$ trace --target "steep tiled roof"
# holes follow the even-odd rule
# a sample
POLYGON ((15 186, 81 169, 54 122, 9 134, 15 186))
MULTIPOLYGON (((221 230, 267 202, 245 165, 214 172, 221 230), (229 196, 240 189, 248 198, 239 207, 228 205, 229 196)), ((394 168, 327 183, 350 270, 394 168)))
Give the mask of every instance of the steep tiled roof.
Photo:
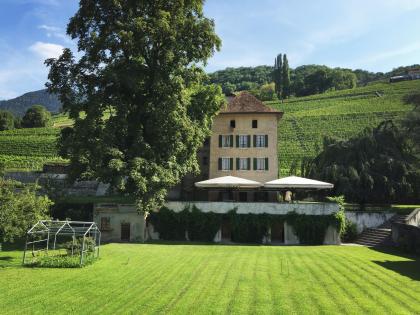
POLYGON ((226 107, 219 112, 222 113, 270 113, 277 114, 281 116, 283 113, 279 111, 265 105, 253 95, 245 91, 240 93, 234 97, 227 99, 228 103, 226 107))

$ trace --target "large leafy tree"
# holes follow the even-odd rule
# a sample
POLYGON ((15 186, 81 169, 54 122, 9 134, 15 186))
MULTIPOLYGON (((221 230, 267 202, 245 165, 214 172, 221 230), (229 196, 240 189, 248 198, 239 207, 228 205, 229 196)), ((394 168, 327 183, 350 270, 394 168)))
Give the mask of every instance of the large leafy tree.
POLYGON ((81 0, 79 10, 68 24, 67 33, 78 42, 80 57, 77 61, 69 49, 65 49, 59 58, 47 60, 47 64, 50 68, 48 88, 52 92, 58 93, 64 109, 75 122, 72 129, 63 130, 60 142, 60 153, 71 160, 70 175, 71 179, 94 178, 111 183, 116 189, 135 196, 139 210, 147 212, 161 206, 169 188, 179 182, 185 174, 199 171, 196 153, 209 133, 213 116, 218 112, 224 100, 219 87, 204 84, 207 79, 200 66, 219 48, 221 43, 214 31, 214 22, 203 15, 203 0, 113 0, 81 0))
POLYGON ((12 241, 16 238, 23 237, 30 226, 37 222, 38 220, 47 218, 49 209, 52 203, 46 196, 37 196, 35 189, 27 188, 20 192, 16 191, 15 183, 4 179, 0 178, 0 243, 4 241, 12 241))
POLYGON ((327 138, 324 142, 324 149, 306 169, 305 175, 334 183, 334 195, 345 195, 346 200, 361 203, 381 203, 418 201, 420 190, 420 173, 418 169, 418 160, 414 154, 412 145, 404 132, 390 121, 382 122, 376 129, 367 129, 360 135, 352 138, 347 141, 339 141, 327 138))

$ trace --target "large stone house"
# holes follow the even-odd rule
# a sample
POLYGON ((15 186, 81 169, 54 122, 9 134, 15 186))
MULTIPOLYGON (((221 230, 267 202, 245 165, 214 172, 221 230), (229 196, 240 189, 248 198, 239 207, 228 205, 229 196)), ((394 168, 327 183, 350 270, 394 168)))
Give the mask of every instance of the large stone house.
POLYGON ((175 187, 169 194, 168 199, 173 200, 225 201, 229 200, 246 201, 274 201, 276 194, 267 192, 255 191, 243 191, 239 192, 227 191, 203 191, 198 189, 193 185, 197 181, 230 175, 252 180, 264 183, 278 178, 278 124, 283 113, 265 105, 252 95, 246 92, 242 92, 235 97, 228 97, 227 106, 214 118, 211 137, 205 142, 203 147, 198 153, 198 158, 200 162, 201 173, 197 176, 186 176, 179 186, 175 187))

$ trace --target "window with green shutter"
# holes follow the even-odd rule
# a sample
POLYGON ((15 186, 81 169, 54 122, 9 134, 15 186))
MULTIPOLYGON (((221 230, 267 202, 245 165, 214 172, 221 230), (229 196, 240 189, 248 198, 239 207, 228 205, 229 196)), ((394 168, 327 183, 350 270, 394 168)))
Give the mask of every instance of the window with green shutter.
POLYGON ((250 170, 250 158, 237 158, 237 170, 250 170))
POLYGON ((254 146, 257 147, 267 147, 268 141, 268 135, 255 135, 254 138, 254 146))
POLYGON ((262 171, 264 170, 268 170, 268 158, 254 158, 254 170, 262 171))
POLYGON ((241 148, 246 148, 250 147, 250 136, 248 135, 239 135, 238 141, 240 149, 241 148))
POLYGON ((233 170, 233 158, 225 157, 221 158, 219 158, 219 170, 225 171, 232 170, 233 170))

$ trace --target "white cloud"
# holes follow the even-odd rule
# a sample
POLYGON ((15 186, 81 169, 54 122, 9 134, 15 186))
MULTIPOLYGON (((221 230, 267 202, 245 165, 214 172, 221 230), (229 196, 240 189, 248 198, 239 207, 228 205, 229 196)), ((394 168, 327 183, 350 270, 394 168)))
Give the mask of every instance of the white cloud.
POLYGON ((413 43, 411 44, 386 51, 383 51, 379 53, 375 54, 373 54, 367 57, 360 60, 359 59, 359 63, 367 65, 373 64, 377 63, 381 61, 388 60, 395 57, 403 56, 416 52, 420 52, 420 42, 416 42, 418 43, 413 43))
POLYGON ((61 29, 58 27, 46 25, 45 24, 43 25, 39 25, 38 27, 39 29, 43 29, 49 32, 59 32, 61 29))
POLYGON ((30 45, 29 50, 33 52, 39 56, 45 59, 50 58, 56 58, 61 55, 62 51, 63 51, 64 47, 61 45, 50 43, 41 42, 37 42, 31 46, 30 45))
POLYGON ((48 25, 43 24, 38 26, 38 29, 44 30, 46 33, 47 37, 53 37, 58 38, 65 42, 67 44, 73 44, 69 36, 67 36, 65 32, 59 27, 48 25))

